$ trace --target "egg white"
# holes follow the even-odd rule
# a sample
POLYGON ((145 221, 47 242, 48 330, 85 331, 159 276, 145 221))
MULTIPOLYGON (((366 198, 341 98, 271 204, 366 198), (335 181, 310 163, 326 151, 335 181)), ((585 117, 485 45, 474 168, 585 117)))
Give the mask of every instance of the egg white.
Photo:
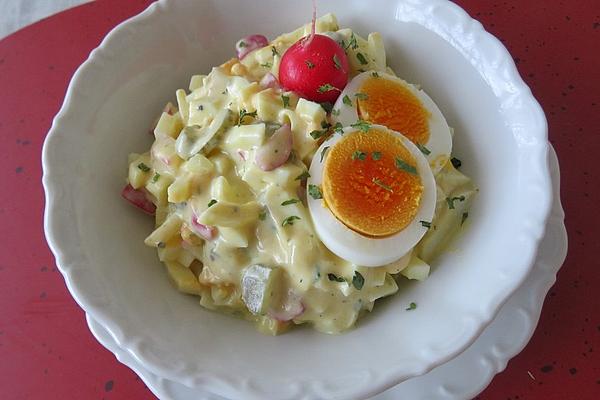
POLYGON ((357 110, 357 99, 355 95, 360 92, 360 88, 366 79, 370 78, 375 79, 387 79, 401 84, 419 98, 423 105, 430 112, 429 123, 429 141, 423 145, 431 152, 426 157, 432 169, 434 174, 438 173, 449 159, 452 149, 452 138, 451 131, 447 123, 445 118, 437 106, 429 96, 421 89, 399 78, 389 74, 377 71, 379 78, 373 78, 374 71, 366 71, 353 78, 346 86, 337 100, 333 109, 337 111, 331 114, 334 122, 339 122, 344 126, 348 126, 356 122, 359 118, 357 110), (343 103, 343 98, 347 95, 352 101, 352 106, 343 103))
MULTIPOLYGON (((421 239, 428 229, 422 225, 420 221, 431 222, 434 214, 436 202, 436 185, 432 171, 426 158, 416 146, 406 137, 381 125, 372 125, 372 127, 393 133, 399 137, 404 145, 415 158, 417 171, 424 188, 419 208, 414 218, 407 227, 394 235, 382 238, 373 238, 362 235, 351 229, 335 217, 331 210, 325 206, 324 200, 313 198, 307 193, 308 205, 315 229, 322 243, 336 255, 356 265, 371 267, 381 266, 395 261, 406 255, 421 239)), ((307 188, 312 184, 321 187, 323 180, 323 170, 327 155, 321 160, 321 154, 326 147, 332 147, 342 138, 342 134, 337 133, 328 140, 322 143, 311 163, 307 188)), ((345 127, 343 135, 352 134, 359 131, 351 127, 345 127)))

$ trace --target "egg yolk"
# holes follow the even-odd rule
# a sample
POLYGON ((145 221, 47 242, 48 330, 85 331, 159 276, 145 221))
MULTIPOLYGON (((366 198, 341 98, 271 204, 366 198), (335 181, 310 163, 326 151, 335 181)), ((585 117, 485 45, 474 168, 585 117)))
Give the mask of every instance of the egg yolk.
POLYGON ((429 140, 429 112, 422 104, 418 97, 402 84, 382 77, 370 77, 364 81, 359 90, 363 95, 358 98, 358 114, 363 120, 382 125, 401 133, 415 143, 424 144, 429 140))
POLYGON ((324 164, 322 189, 325 202, 337 219, 356 232, 373 237, 382 237, 394 234, 407 227, 417 214, 423 193, 423 188, 414 157, 397 136, 390 132, 372 128, 367 132, 356 132, 344 135, 328 152, 324 164))

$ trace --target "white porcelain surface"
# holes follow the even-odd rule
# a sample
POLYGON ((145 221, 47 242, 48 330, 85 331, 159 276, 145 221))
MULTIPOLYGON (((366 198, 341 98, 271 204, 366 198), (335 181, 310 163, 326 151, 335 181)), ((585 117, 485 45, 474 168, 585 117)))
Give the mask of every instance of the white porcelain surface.
MULTIPOLYGON (((544 299, 549 289, 555 281, 557 272, 564 261, 567 251, 567 236, 564 224, 564 214, 560 201, 560 174, 556 154, 552 151, 550 161, 554 191, 554 203, 544 238, 540 245, 536 262, 528 277, 501 309, 496 317, 471 346, 455 358, 425 374, 408 380, 372 398, 371 400, 396 400, 400 399, 423 400, 459 400, 473 398, 485 388, 494 376, 505 368, 508 360, 517 354, 527 344, 538 322, 544 299)), ((87 322, 94 336, 123 363, 136 372, 155 395, 161 399, 184 400, 224 400, 224 398, 210 393, 200 388, 192 389, 170 380, 162 378, 151 373, 128 353, 119 347, 116 342, 105 329, 88 315, 87 322)))
POLYGON ((46 140, 43 152, 44 184, 47 199, 45 221, 47 239, 71 293, 84 310, 110 332, 122 348, 126 349, 151 372, 191 387, 201 387, 227 397, 249 399, 275 398, 285 399, 366 398, 422 373, 454 357, 472 343, 526 276, 532 266, 551 203, 551 185, 546 161, 548 148, 546 123, 543 112, 518 74, 507 50, 452 2, 439 0, 383 0, 374 8, 370 2, 333 0, 322 3, 321 13, 334 11, 342 24, 363 33, 380 30, 385 40, 390 64, 404 79, 421 84, 443 111, 450 125, 456 128, 455 152, 481 189, 469 218, 469 228, 436 264, 427 282, 403 285, 399 294, 383 301, 351 331, 341 336, 328 336, 303 328, 273 339, 255 332, 251 324, 201 309, 194 298, 181 295, 171 287, 153 250, 144 246, 142 240, 152 228, 152 221, 136 212, 119 197, 129 152, 147 150, 151 139, 145 132, 166 99, 172 99, 175 88, 186 87, 191 74, 204 72, 232 56, 235 39, 254 31, 273 37, 310 19, 309 4, 295 1, 265 0, 249 8, 244 1, 160 0, 143 13, 114 29, 74 76, 62 108, 46 140), (407 303, 417 302, 419 312, 404 312, 407 303))

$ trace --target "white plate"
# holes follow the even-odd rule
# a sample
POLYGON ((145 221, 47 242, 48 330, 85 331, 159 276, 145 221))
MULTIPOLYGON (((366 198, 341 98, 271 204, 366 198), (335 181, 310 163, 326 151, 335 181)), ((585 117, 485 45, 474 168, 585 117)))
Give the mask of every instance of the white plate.
POLYGON ((397 295, 383 301, 351 331, 341 336, 329 336, 301 328, 276 338, 260 335, 249 323, 202 309, 193 298, 182 295, 171 287, 153 249, 143 246, 143 239, 152 228, 152 221, 138 214, 118 196, 126 173, 127 153, 149 148, 148 125, 177 87, 185 87, 191 74, 202 72, 232 56, 236 39, 258 29, 270 37, 298 26, 310 18, 310 3, 299 1, 264 0, 252 8, 241 0, 162 0, 113 30, 73 77, 63 106, 46 140, 43 151, 44 183, 46 194, 45 229, 49 244, 74 298, 90 316, 107 328, 117 341, 153 373, 192 387, 203 387, 224 396, 248 399, 357 398, 372 396, 407 379, 422 374, 457 355, 473 342, 528 274, 545 227, 552 197, 547 162, 547 127, 543 112, 518 74, 507 49, 456 5, 446 0, 380 0, 375 8, 367 1, 332 0, 323 2, 321 12, 335 11, 342 24, 362 32, 381 31, 391 64, 402 78, 421 84, 442 109, 449 123, 456 128, 455 153, 482 190, 469 217, 470 226, 447 254, 437 262, 430 279, 422 283, 406 285, 397 295), (412 301, 419 303, 419 313, 402 311, 412 301))
MULTIPOLYGON (((424 375, 410 379, 372 398, 371 400, 395 400, 400 399, 423 400, 455 400, 473 398, 485 388, 496 374, 504 370, 508 361, 523 349, 531 337, 538 322, 544 298, 555 280, 557 272, 564 261, 567 251, 567 236, 564 224, 564 214, 560 201, 560 173, 556 155, 553 150, 550 161, 555 198, 553 207, 544 238, 540 246, 536 262, 530 274, 521 286, 502 308, 495 319, 469 348, 455 358, 424 375)), ((137 373, 155 395, 161 399, 184 400, 226 400, 222 397, 214 395, 200 389, 192 389, 152 374, 124 350, 119 347, 107 331, 88 315, 87 321, 91 331, 99 342, 116 355, 117 359, 137 373)))

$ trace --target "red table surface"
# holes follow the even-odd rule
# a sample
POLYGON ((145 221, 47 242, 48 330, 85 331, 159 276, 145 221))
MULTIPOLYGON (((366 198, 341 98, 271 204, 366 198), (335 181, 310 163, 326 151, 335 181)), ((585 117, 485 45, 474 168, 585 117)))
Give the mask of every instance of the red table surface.
MULTIPOLYGON (((96 342, 87 328, 83 312, 70 296, 45 241, 42 222, 44 201, 41 179, 41 147, 53 117, 59 109, 69 81, 75 70, 115 25, 143 10, 151 2, 140 0, 103 0, 90 3, 42 21, 0 41, 0 235, 2 246, 0 255, 0 399, 152 399, 152 395, 136 375, 96 342)), ((570 244, 569 256, 546 300, 539 325, 530 343, 478 398, 483 400, 532 399, 600 399, 600 302, 597 290, 600 286, 599 261, 594 249, 600 236, 600 212, 591 208, 600 202, 600 190, 594 178, 600 146, 600 3, 596 0, 558 1, 528 0, 459 0, 459 4, 504 42, 516 60, 520 72, 547 113, 551 141, 558 153, 561 164, 563 201, 570 244)))

